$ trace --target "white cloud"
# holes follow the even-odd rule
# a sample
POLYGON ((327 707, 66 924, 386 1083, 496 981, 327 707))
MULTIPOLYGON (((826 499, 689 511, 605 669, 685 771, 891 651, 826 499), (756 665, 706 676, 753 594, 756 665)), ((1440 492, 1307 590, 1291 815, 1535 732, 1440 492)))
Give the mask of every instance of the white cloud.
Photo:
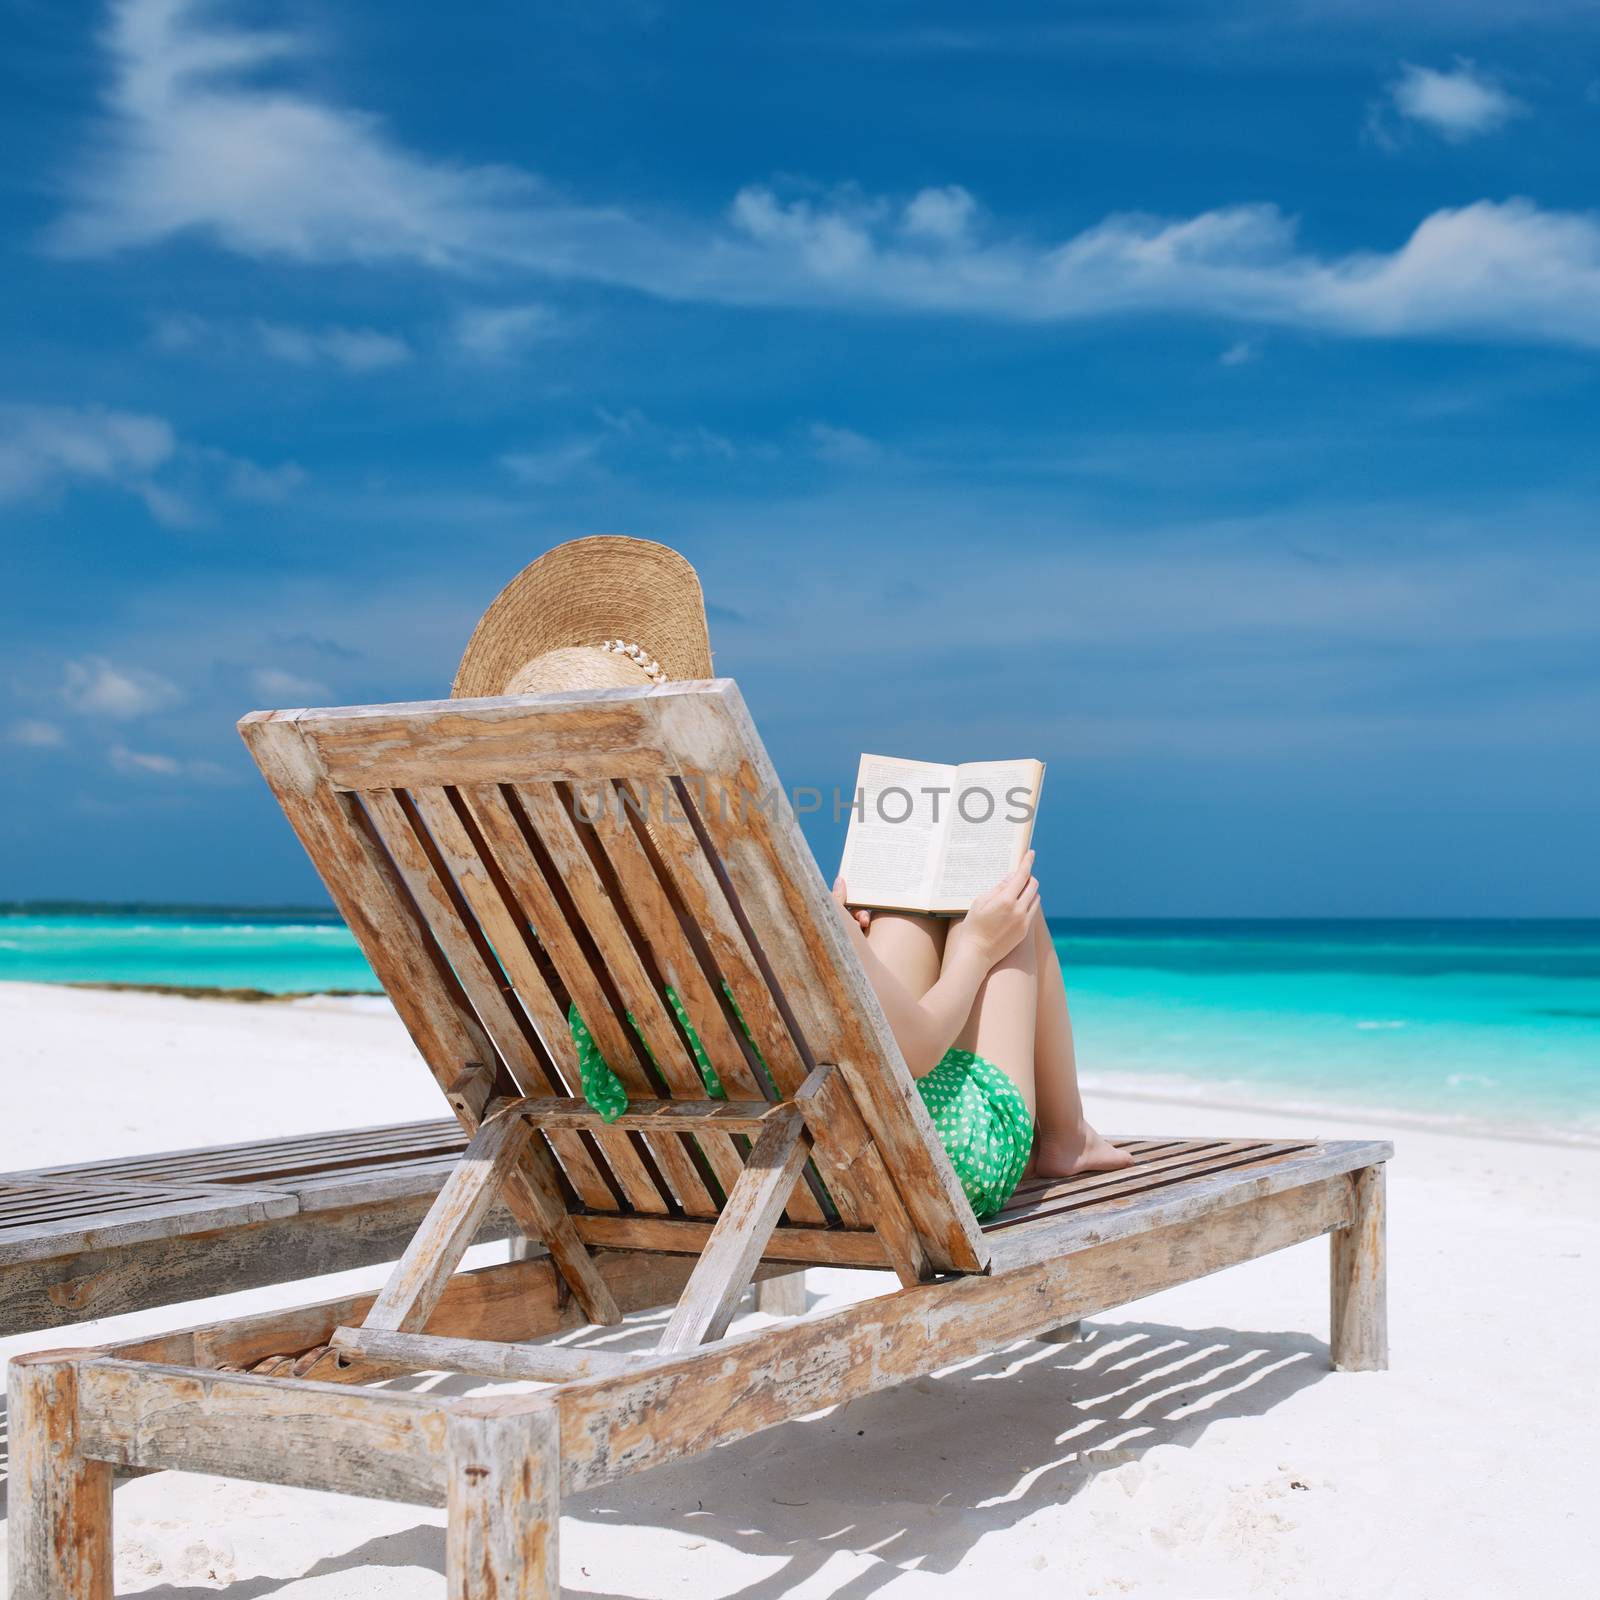
POLYGON ((1250 363, 1259 358, 1259 343, 1249 340, 1241 340, 1233 343, 1222 352, 1219 358, 1220 365, 1232 367, 1250 363))
POLYGON ((977 206, 974 197, 962 186, 923 189, 908 202, 903 212, 902 225, 906 233, 931 239, 954 242, 965 237, 976 214, 977 206))
POLYGON ((848 428, 835 426, 818 421, 811 424, 808 431, 812 452, 821 460, 839 464, 859 464, 878 458, 882 452, 877 443, 867 436, 848 428))
POLYGON ((405 339, 368 328, 327 327, 315 329, 261 322, 255 325, 255 332, 265 352, 276 359, 302 365, 331 363, 349 372, 362 373, 382 370, 406 363, 413 354, 405 339))
POLYGON ((124 776, 196 779, 207 783, 232 782, 235 775, 218 763, 209 760, 177 757, 165 753, 136 750, 119 741, 108 747, 107 758, 113 770, 124 776))
POLYGON ((584 437, 560 441, 533 449, 504 453, 499 462, 517 482, 533 487, 547 487, 566 481, 592 468, 604 441, 599 437, 584 437))
POLYGON ((327 687, 319 681, 274 667, 261 667, 252 670, 250 676, 253 687, 262 694, 284 700, 293 699, 304 703, 327 696, 327 687))
POLYGON ((463 353, 477 360, 493 362, 505 361, 520 353, 530 345, 550 338, 560 327, 560 319, 550 307, 540 303, 470 308, 458 313, 454 327, 455 341, 463 353))
POLYGON ((131 719, 164 709, 178 702, 183 697, 177 686, 158 674, 140 669, 117 667, 103 657, 92 656, 66 663, 61 695, 68 708, 79 714, 124 719, 131 719))
POLYGON ((0 501, 20 499, 56 488, 73 480, 90 480, 139 493, 148 485, 148 474, 168 461, 177 447, 171 426, 159 417, 100 408, 13 404, 0 407, 0 501))
MULTIPOLYGON (((1398 246, 1319 255, 1299 246, 1295 221, 1270 204, 1235 204, 1181 219, 1116 213, 1070 237, 1043 240, 999 225, 961 188, 926 189, 903 205, 855 193, 785 199, 760 184, 739 191, 723 221, 645 220, 617 208, 573 203, 520 170, 454 165, 411 153, 372 115, 335 105, 283 79, 305 46, 293 36, 227 27, 190 0, 121 0, 114 13, 108 120, 52 238, 57 248, 89 256, 196 235, 248 256, 365 263, 404 261, 432 268, 599 282, 678 300, 1044 321, 1176 313, 1369 337, 1442 337, 1600 345, 1600 223, 1591 213, 1544 211, 1526 199, 1487 200, 1426 215, 1398 246)), ((1476 75, 1477 97, 1464 88, 1463 69, 1436 77, 1417 102, 1440 128, 1484 124, 1498 89, 1476 75)))
POLYGON ((1443 71, 1410 64, 1403 65, 1400 76, 1389 85, 1389 96, 1398 115, 1423 125, 1455 143, 1494 131, 1527 108, 1468 60, 1459 60, 1453 70, 1443 71))
POLYGON ((11 724, 7 731, 7 737, 10 742, 17 745, 36 748, 46 748, 59 747, 65 743, 65 737, 60 728, 51 723, 36 719, 21 719, 11 724))
POLYGON ((266 467, 246 458, 233 457, 217 451, 215 455, 225 466, 224 484, 227 493, 234 498, 244 501, 266 504, 279 504, 288 499, 308 481, 306 472, 294 461, 285 462, 273 467, 266 467))
POLYGON ((351 373, 359 374, 389 369, 412 360, 413 352, 406 339, 370 328, 337 326, 309 327, 264 321, 234 322, 206 318, 187 313, 169 313, 156 320, 153 339, 161 349, 176 351, 192 350, 260 353, 271 359, 300 366, 331 365, 351 373))
POLYGON ((76 407, 17 403, 0 405, 0 503, 46 496, 74 487, 97 486, 126 493, 141 501, 153 519, 168 527, 192 527, 206 521, 200 502, 215 489, 241 500, 280 501, 305 481, 304 471, 292 462, 269 468, 223 451, 182 443, 169 422, 160 417, 93 406, 76 407))

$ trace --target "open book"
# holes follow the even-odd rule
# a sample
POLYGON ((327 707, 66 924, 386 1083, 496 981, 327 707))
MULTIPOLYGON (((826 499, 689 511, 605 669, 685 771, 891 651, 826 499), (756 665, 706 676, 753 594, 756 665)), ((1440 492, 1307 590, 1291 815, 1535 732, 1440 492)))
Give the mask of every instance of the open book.
POLYGON ((933 913, 963 913, 976 895, 992 887, 1017 866, 1029 847, 1045 766, 1037 760, 992 761, 947 765, 865 754, 858 769, 856 795, 840 870, 851 906, 933 913))

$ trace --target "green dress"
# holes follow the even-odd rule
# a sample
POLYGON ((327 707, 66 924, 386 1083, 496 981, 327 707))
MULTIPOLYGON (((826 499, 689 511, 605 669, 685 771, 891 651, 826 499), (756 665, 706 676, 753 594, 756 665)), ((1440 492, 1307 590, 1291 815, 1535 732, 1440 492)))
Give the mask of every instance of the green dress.
MULTIPOLYGON (((951 1048, 930 1072, 917 1081, 917 1087, 968 1200, 980 1219, 999 1210, 1015 1191, 1031 1152, 1034 1122, 1017 1088, 1001 1069, 973 1052, 951 1048)), ((569 1010, 569 1025, 577 1051, 581 1087, 588 1104, 609 1124, 628 1108, 627 1090, 605 1059, 574 1005, 569 1010)), ((711 1098, 725 1099, 727 1094, 673 988, 666 986, 665 995, 689 1043, 703 1083, 711 1098)), ((757 1060, 766 1065, 727 984, 723 989, 757 1060)), ((631 1011, 626 1016, 654 1064, 654 1058, 631 1011)))

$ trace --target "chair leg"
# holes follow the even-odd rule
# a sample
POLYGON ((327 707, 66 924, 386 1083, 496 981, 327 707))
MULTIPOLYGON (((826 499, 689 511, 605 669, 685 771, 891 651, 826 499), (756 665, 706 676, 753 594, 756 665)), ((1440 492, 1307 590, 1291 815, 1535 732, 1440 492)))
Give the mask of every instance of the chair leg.
POLYGON ((755 1304, 758 1311, 777 1317, 793 1317, 803 1315, 807 1308, 807 1296, 805 1284, 805 1273, 803 1269, 758 1281, 755 1287, 755 1304))
POLYGON ((1385 1165, 1381 1163, 1361 1169, 1352 1176, 1354 1211, 1351 1224, 1330 1234, 1331 1366, 1337 1370, 1358 1371, 1385 1370, 1388 1365, 1386 1288, 1385 1165))
POLYGON ((558 1548, 560 1491, 559 1418, 555 1407, 497 1414, 495 1401, 459 1405, 447 1421, 447 1504, 446 1567, 448 1600, 560 1600, 558 1548))
POLYGON ((16 1357, 9 1364, 7 1383, 10 1444, 10 1479, 8 1497, 9 1600, 112 1600, 112 1465, 85 1458, 78 1450, 78 1371, 76 1363, 52 1351, 16 1357))

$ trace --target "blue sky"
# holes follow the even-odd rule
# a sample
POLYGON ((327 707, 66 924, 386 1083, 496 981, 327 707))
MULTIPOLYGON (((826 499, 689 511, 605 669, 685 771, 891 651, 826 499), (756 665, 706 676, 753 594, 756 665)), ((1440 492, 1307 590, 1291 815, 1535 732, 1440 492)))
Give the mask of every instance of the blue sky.
MULTIPOLYGON (((697 562, 709 596, 719 669, 738 678, 790 783, 849 782, 860 749, 941 759, 1039 754, 1051 767, 1038 837, 1049 909, 1060 915, 1564 915, 1600 908, 1599 781, 1600 219, 1594 212, 1600 82, 1594 7, 1476 0, 1397 7, 1349 3, 1055 6, 483 4, 455 9, 133 0, 105 8, 4 0, 0 327, 0 896, 306 901, 317 885, 232 732, 238 714, 263 705, 395 700, 442 694, 474 618, 505 579, 554 541, 596 531, 664 538, 697 562)), ((811 837, 830 869, 839 839, 823 821, 811 837)))

